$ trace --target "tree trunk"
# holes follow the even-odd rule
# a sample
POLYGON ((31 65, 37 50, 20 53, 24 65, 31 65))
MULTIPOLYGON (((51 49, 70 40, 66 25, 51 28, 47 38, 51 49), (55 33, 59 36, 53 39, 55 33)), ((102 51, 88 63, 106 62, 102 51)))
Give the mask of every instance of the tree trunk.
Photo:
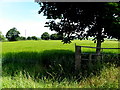
POLYGON ((100 53, 101 48, 100 50, 101 46, 101 39, 97 39, 97 43, 96 48, 97 46, 96 51, 96 60, 101 60, 100 53))
POLYGON ((100 50, 101 46, 101 39, 99 37, 97 40, 97 45, 95 46, 99 48, 96 48, 96 54, 99 55, 100 53, 101 48, 100 50))
POLYGON ((96 28, 97 32, 97 43, 96 47, 98 47, 96 49, 97 59, 100 59, 100 55, 101 45, 101 39, 103 38, 102 35, 102 30, 103 30, 102 26, 103 28, 102 23, 102 19, 101 15, 97 18, 96 22, 97 24, 96 28))

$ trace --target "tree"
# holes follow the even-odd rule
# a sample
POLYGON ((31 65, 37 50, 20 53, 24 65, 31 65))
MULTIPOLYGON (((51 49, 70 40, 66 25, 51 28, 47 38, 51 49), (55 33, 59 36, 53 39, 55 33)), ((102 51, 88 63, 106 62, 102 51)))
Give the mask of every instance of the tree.
POLYGON ((50 36, 48 32, 44 32, 41 36, 41 39, 45 40, 49 40, 50 36))
POLYGON ((33 39, 31 40, 37 40, 39 39, 35 36, 30 37, 33 39))
POLYGON ((28 35, 27 40, 31 40, 33 39, 29 36, 28 35))
POLYGON ((31 36, 27 37, 27 40, 39 40, 39 38, 38 38, 35 36, 33 36, 29 37, 31 36))
POLYGON ((9 41, 17 41, 19 37, 20 32, 18 31, 17 30, 15 27, 11 29, 7 32, 6 37, 9 41))
POLYGON ((55 34, 51 34, 50 37, 51 40, 62 40, 63 38, 63 36, 59 34, 53 33, 55 34))
POLYGON ((65 35, 57 33, 57 38, 58 36, 57 40, 63 40, 64 36, 65 35))
POLYGON ((19 39, 22 40, 26 40, 26 37, 20 36, 19 39))
POLYGON ((51 34, 50 37, 51 40, 57 40, 58 38, 57 34, 51 34))
POLYGON ((4 34, 3 36, 1 30, 0 33, 0 41, 4 41, 5 39, 4 34))
POLYGON ((87 40, 88 38, 93 36, 94 38, 93 40, 98 43, 97 44, 96 47, 100 47, 96 49, 96 53, 99 54, 100 54, 100 50, 101 44, 104 40, 104 38, 109 37, 114 37, 118 39, 120 39, 120 35, 115 33, 117 32, 119 32, 120 27, 119 23, 120 19, 120 4, 118 3, 77 3, 79 2, 75 3, 58 3, 42 2, 44 3, 39 3, 41 7, 39 14, 42 12, 44 13, 44 16, 47 16, 47 19, 54 19, 51 21, 46 23, 49 28, 53 31, 54 30, 59 33, 62 33, 66 36, 63 38, 63 42, 65 43, 69 43, 72 41, 69 41, 75 37, 76 37, 81 40, 86 38, 87 40), (59 22, 55 22, 56 19, 60 19, 60 21, 59 22), (88 28, 88 30, 87 31, 84 29, 88 28), (114 31, 115 29, 115 32, 114 31))

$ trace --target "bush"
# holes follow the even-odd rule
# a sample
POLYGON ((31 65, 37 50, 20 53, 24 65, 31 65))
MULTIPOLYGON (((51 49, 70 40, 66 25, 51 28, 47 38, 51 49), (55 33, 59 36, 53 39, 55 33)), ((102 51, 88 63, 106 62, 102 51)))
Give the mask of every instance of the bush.
POLYGON ((44 32, 41 36, 41 39, 45 40, 49 40, 50 36, 48 32, 44 32))
POLYGON ((29 37, 31 36, 27 37, 27 40, 39 40, 39 38, 35 36, 29 37))
POLYGON ((31 37, 27 37, 27 40, 32 40, 32 38, 31 37))
POLYGON ((20 40, 26 40, 26 37, 21 36, 17 39, 20 40))
POLYGON ((35 36, 30 37, 33 39, 31 40, 37 40, 39 39, 35 36))

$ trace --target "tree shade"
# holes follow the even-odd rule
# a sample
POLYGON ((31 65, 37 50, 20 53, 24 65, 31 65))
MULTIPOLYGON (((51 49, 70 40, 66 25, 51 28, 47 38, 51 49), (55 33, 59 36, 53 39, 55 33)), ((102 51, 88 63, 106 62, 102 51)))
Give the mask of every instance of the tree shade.
MULTIPOLYGON (((46 23, 49 28, 53 31, 53 30, 59 32, 57 33, 61 33, 65 35, 64 39, 63 37, 63 42, 68 43, 70 43, 72 38, 75 37, 82 40, 83 39, 94 36, 93 37, 95 38, 93 40, 98 43, 96 47, 101 47, 101 43, 105 40, 103 39, 107 37, 111 37, 115 38, 120 39, 120 27, 119 23, 120 19, 120 3, 107 3, 99 2, 95 3, 89 2, 71 2, 56 2, 58 3, 52 2, 53 3, 47 2, 42 2, 44 3, 39 3, 41 8, 39 12, 39 13, 43 12, 45 17, 46 15, 47 17, 47 19, 52 19, 51 21, 46 23), (55 22, 56 19, 60 19, 60 21, 59 22, 55 22), (88 28, 88 30, 87 31, 84 29, 88 28)), ((96 52, 99 53, 100 53, 100 49, 97 49, 96 52)))

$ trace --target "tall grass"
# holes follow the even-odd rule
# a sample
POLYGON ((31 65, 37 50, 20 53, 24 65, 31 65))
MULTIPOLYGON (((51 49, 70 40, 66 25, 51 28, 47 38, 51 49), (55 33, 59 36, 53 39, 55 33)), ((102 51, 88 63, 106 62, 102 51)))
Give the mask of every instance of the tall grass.
MULTIPOLYGON (((3 82, 2 81, 2 42, 0 42, 0 82, 3 82)), ((2 88, 2 84, 0 83, 0 90, 2 88)))
POLYGON ((119 85, 118 81, 119 77, 118 76, 119 69, 113 65, 114 66, 112 66, 108 68, 109 67, 103 67, 105 68, 101 70, 100 75, 96 76, 92 75, 88 77, 83 79, 79 82, 75 79, 67 80, 69 79, 65 78, 61 81, 60 82, 57 80, 53 81, 53 79, 49 79, 45 77, 44 77, 40 79, 39 78, 39 77, 35 79, 26 72, 24 72, 24 74, 21 72, 16 73, 14 77, 10 76, 3 76, 3 88, 118 88, 118 83, 119 85))
MULTIPOLYGON (((103 63, 97 62, 87 64, 89 65, 84 64, 82 68, 81 72, 75 72, 74 67, 74 44, 77 43, 77 45, 93 46, 97 45, 91 41, 86 41, 88 40, 82 41, 73 41, 73 43, 64 45, 60 40, 56 41, 52 40, 48 41, 41 40, 39 41, 23 41, 9 42, 5 42, 1 43, 3 44, 2 50, 3 48, 2 55, 3 55, 2 60, 2 74, 3 88, 54 88, 82 88, 110 88, 118 88, 118 71, 119 65, 114 63, 102 62, 103 63)), ((118 47, 118 42, 116 41, 107 41, 102 44, 102 47, 110 47, 114 48, 118 47)), ((118 50, 106 50, 103 52, 108 53, 118 53, 118 50)), ((96 50, 83 48, 82 51, 85 52, 96 52, 94 51, 96 50)))

